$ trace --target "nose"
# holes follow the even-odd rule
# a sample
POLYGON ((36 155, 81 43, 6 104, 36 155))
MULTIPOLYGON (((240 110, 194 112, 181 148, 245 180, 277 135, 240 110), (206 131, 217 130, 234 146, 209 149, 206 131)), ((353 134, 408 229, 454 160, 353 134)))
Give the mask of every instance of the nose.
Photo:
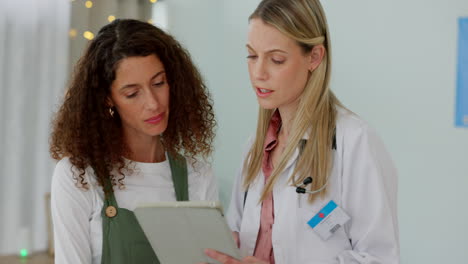
POLYGON ((153 93, 150 89, 146 96, 145 101, 145 106, 148 110, 152 111, 157 109, 159 104, 158 99, 158 98, 155 93, 153 93))
POLYGON ((268 77, 268 73, 266 68, 266 64, 263 60, 257 59, 256 61, 252 63, 251 67, 251 71, 252 77, 256 80, 266 80, 268 77))

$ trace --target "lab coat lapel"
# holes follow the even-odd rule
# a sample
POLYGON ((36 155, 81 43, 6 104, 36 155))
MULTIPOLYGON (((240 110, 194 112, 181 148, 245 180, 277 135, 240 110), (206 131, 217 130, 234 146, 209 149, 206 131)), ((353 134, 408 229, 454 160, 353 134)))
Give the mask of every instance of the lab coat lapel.
POLYGON ((260 225, 261 209, 261 203, 259 203, 260 198, 264 185, 264 177, 262 172, 260 177, 256 177, 255 181, 250 185, 244 209, 242 222, 241 224, 240 241, 243 241, 240 246, 241 254, 243 256, 252 256, 256 245, 256 241, 260 225))

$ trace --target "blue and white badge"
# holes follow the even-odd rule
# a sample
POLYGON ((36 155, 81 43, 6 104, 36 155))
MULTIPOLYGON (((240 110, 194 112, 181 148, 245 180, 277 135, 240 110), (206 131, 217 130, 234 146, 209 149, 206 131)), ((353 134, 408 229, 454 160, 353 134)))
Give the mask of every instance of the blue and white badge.
POLYGON ((333 234, 347 222, 350 220, 350 217, 339 207, 337 205, 333 200, 329 200, 331 201, 325 206, 312 218, 308 221, 308 225, 312 227, 315 232, 325 241, 329 239, 333 234))

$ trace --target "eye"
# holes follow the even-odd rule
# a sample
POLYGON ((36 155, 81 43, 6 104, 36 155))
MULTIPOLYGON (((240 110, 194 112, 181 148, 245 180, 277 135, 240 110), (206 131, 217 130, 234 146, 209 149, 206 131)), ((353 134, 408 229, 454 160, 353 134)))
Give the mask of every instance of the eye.
POLYGON ((276 64, 282 64, 286 61, 283 60, 280 60, 272 59, 272 62, 276 64))
POLYGON ((165 81, 161 81, 161 82, 154 83, 153 86, 158 87, 159 87, 165 84, 165 81))
POLYGON ((255 55, 249 55, 248 54, 247 59, 253 60, 251 59, 255 59, 258 57, 255 55))
POLYGON ((130 99, 135 97, 136 96, 138 92, 134 92, 134 93, 127 95, 126 94, 126 98, 130 99))

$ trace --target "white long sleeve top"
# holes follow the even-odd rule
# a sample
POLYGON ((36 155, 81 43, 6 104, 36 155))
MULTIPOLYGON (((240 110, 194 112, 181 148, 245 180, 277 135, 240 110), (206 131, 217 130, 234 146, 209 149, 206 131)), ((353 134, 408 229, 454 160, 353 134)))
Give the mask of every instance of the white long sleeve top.
MULTIPOLYGON (((77 185, 72 170, 72 165, 67 157, 57 163, 52 180, 51 201, 51 207, 54 230, 55 256, 55 263, 64 264, 100 264, 102 252, 102 223, 101 212, 104 201, 104 194, 101 186, 98 186, 92 169, 86 169, 85 179, 89 187, 88 191, 77 185)), ((114 193, 119 207, 134 210, 140 203, 150 203, 164 201, 176 201, 175 193, 168 159, 160 163, 147 163, 133 162, 134 169, 132 174, 126 176, 124 180, 125 189, 114 188, 114 193)), ((219 200, 217 185, 210 166, 204 162, 198 161, 193 168, 191 162, 187 162, 188 170, 189 200, 208 200, 215 201, 219 200)), ((78 175, 75 167, 73 171, 78 175)))

